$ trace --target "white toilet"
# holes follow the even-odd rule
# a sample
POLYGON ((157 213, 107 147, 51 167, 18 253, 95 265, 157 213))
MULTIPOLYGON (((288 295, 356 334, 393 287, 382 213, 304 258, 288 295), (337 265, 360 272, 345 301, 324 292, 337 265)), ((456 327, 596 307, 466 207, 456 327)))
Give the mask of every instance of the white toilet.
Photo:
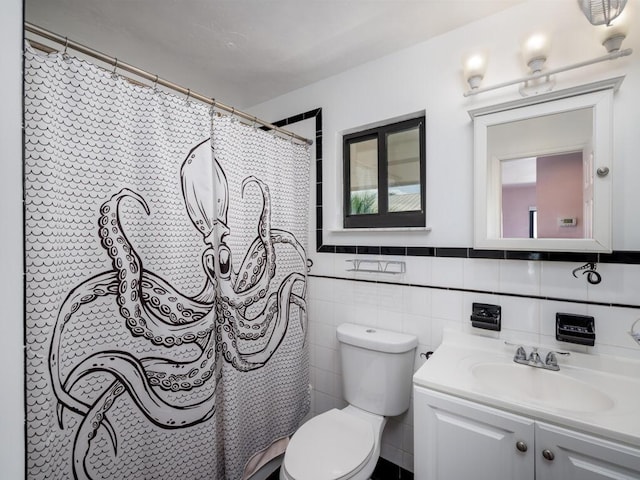
POLYGON ((333 409, 313 418, 300 427, 292 437, 284 457, 280 472, 280 480, 369 480, 378 460, 382 433, 387 417, 401 414, 409 408, 415 349, 419 340, 415 336, 351 324, 342 324, 337 329, 342 367, 344 396, 349 405, 341 410, 333 409))

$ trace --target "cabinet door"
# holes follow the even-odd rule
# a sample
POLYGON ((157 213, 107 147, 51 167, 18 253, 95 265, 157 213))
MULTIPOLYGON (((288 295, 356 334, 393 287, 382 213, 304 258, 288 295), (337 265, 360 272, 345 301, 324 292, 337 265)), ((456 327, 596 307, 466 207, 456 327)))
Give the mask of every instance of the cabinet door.
POLYGON ((420 387, 414 387, 414 440, 415 476, 416 480, 534 480, 534 422, 529 419, 420 387))
POLYGON ((640 450, 620 444, 540 422, 536 422, 536 462, 537 480, 640 480, 640 450), (546 449, 546 458, 542 455, 546 449))

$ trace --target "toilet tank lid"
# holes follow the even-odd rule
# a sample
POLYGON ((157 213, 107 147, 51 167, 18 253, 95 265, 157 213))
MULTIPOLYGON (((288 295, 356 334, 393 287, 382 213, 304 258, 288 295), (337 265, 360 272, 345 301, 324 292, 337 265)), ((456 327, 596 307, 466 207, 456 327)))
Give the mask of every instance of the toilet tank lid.
POLYGON ((337 338, 340 342, 367 349, 390 353, 401 353, 409 351, 415 348, 418 343, 418 338, 414 335, 390 331, 377 328, 360 325, 346 323, 337 326, 337 338))

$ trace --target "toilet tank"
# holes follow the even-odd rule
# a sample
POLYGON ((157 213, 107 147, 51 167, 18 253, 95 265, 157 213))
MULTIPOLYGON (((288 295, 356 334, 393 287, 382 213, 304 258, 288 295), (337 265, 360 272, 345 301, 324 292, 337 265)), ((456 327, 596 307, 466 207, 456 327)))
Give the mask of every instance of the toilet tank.
POLYGON ((372 413, 385 416, 399 415, 408 409, 410 403, 415 352, 418 341, 417 336, 347 323, 337 327, 341 363, 344 397, 349 404, 372 413))

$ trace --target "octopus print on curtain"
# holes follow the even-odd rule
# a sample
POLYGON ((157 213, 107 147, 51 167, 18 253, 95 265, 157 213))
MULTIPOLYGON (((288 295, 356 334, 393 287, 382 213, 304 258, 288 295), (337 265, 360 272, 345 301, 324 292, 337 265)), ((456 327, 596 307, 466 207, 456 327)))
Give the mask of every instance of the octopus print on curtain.
POLYGON ((308 357, 306 343, 306 259, 309 155, 307 148, 210 111, 208 107, 180 97, 133 84, 89 63, 60 54, 41 55, 27 46, 25 53, 25 183, 27 470, 29 479, 242 479, 256 455, 291 434, 308 411, 308 357))

